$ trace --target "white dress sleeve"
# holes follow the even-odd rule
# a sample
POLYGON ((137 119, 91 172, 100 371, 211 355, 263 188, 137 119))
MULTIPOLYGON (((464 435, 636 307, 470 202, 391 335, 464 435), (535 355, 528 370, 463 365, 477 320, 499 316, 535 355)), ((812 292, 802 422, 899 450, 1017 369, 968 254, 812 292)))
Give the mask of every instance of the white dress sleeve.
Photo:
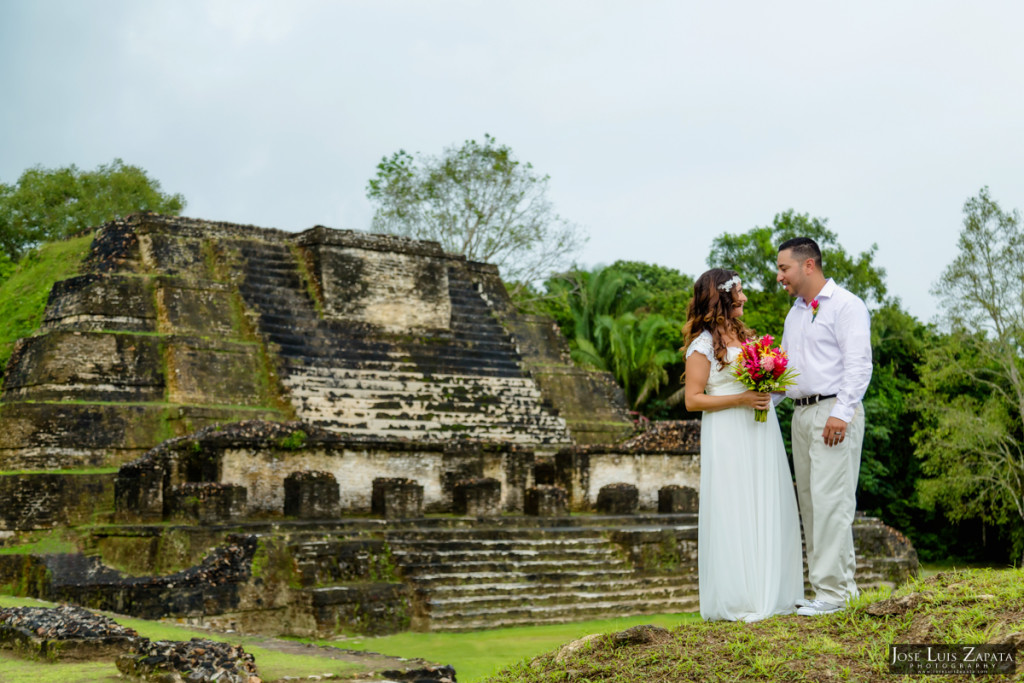
POLYGON ((695 352, 703 354, 708 359, 710 363, 714 364, 715 360, 712 335, 709 331, 705 330, 692 341, 687 349, 686 354, 687 359, 695 352))

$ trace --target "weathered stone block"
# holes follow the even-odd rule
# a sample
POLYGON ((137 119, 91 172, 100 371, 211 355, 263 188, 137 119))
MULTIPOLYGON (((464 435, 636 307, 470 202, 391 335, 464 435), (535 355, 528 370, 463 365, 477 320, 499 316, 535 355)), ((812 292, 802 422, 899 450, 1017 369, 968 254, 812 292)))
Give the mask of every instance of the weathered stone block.
POLYGON ((317 627, 317 636, 324 637, 335 635, 340 631, 374 635, 399 632, 408 629, 410 622, 409 589, 407 585, 399 583, 372 583, 353 586, 338 586, 319 590, 310 594, 312 610, 317 627))
POLYGON ((156 337, 127 333, 82 332, 56 331, 33 337, 22 338, 17 344, 6 372, 3 397, 5 401, 18 399, 100 401, 163 401, 165 385, 162 354, 156 337))
POLYGON ((351 231, 329 230, 319 227, 301 234, 298 241, 309 249, 312 254, 315 274, 323 289, 326 317, 368 323, 388 330, 404 332, 413 329, 444 329, 450 326, 451 304, 448 294, 447 259, 436 243, 420 242, 392 236, 367 235, 351 231))
POLYGON ((99 514, 109 515, 113 505, 114 474, 54 472, 50 473, 25 473, 0 475, 0 530, 15 530, 44 529, 60 525, 88 523, 95 520, 99 514))
POLYGON ((234 326, 231 293, 229 286, 225 284, 206 280, 197 281, 171 277, 159 278, 156 293, 157 302, 164 315, 161 326, 161 332, 173 334, 196 334, 218 338, 232 339, 239 336, 234 326))
POLYGON ((288 475, 284 482, 284 515, 304 519, 329 519, 338 517, 340 496, 338 483, 333 474, 319 471, 299 471, 288 475))
POLYGON ((163 520, 164 507, 163 502, 163 469, 151 461, 131 463, 120 468, 114 484, 115 520, 119 522, 159 522, 163 520))
POLYGON ((259 355, 259 348, 254 344, 223 342, 215 343, 189 337, 176 339, 168 345, 167 360, 172 375, 169 382, 169 397, 172 402, 224 405, 262 405, 266 403, 266 393, 263 383, 265 373, 259 355))
POLYGON ((501 515, 501 484, 497 479, 489 478, 477 478, 457 482, 454 489, 453 502, 453 510, 456 514, 483 517, 495 517, 501 515))
POLYGON ((422 516, 423 496, 423 486, 413 480, 405 478, 374 478, 372 487, 371 507, 372 513, 389 519, 400 518, 413 518, 422 516))
POLYGON ((628 483, 615 483, 601 487, 598 494, 596 507, 599 513, 619 515, 636 513, 638 508, 639 496, 637 487, 628 483))
POLYGON ((153 295, 147 279, 133 276, 88 274, 59 281, 52 287, 45 313, 42 329, 115 330, 155 331, 157 317, 153 295))
POLYGON ((243 486, 205 482, 190 482, 171 487, 165 497, 165 510, 166 516, 202 524, 228 521, 242 516, 246 509, 247 491, 243 486))
POLYGON ((699 509, 699 492, 692 487, 672 484, 661 488, 658 492, 658 512, 663 514, 680 513, 697 513, 699 509))
POLYGON ((568 495, 564 488, 552 485, 540 485, 526 490, 525 494, 524 511, 526 515, 539 516, 562 516, 568 514, 568 495))

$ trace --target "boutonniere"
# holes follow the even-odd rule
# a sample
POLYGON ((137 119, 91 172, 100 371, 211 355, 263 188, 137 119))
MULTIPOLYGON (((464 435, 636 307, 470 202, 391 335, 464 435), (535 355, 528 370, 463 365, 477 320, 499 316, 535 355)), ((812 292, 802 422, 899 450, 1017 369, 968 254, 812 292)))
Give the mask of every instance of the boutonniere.
POLYGON ((813 323, 818 314, 820 305, 820 301, 816 298, 810 302, 810 306, 812 310, 812 323, 813 323))

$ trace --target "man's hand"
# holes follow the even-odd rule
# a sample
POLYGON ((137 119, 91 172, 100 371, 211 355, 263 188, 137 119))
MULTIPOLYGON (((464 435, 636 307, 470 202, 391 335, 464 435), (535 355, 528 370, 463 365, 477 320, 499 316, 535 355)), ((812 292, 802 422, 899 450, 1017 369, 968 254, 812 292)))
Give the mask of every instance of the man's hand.
POLYGON ((841 443, 845 438, 846 432, 848 425, 846 422, 833 416, 829 416, 822 434, 825 445, 830 446, 835 446, 841 443))

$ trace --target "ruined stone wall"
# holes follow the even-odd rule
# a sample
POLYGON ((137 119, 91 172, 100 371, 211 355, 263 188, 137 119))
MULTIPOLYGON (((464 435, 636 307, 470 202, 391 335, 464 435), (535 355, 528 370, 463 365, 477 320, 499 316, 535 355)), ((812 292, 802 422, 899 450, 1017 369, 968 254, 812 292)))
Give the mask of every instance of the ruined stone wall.
MULTIPOLYGON (((533 482, 534 452, 514 445, 470 441, 448 444, 436 442, 344 436, 302 423, 244 422, 229 426, 209 428, 191 436, 167 441, 134 462, 122 467, 116 484, 116 507, 119 520, 153 522, 173 518, 180 511, 181 491, 192 485, 211 484, 245 491, 244 505, 229 514, 214 509, 209 514, 222 520, 283 515, 285 507, 285 480, 295 472, 329 473, 339 484, 339 502, 331 517, 370 512, 374 478, 408 478, 423 487, 423 511, 428 512, 448 512, 452 510, 453 492, 459 481, 489 477, 501 484, 501 509, 522 512, 525 491, 533 482)), ((212 493, 230 495, 230 491, 217 487, 212 493)))

